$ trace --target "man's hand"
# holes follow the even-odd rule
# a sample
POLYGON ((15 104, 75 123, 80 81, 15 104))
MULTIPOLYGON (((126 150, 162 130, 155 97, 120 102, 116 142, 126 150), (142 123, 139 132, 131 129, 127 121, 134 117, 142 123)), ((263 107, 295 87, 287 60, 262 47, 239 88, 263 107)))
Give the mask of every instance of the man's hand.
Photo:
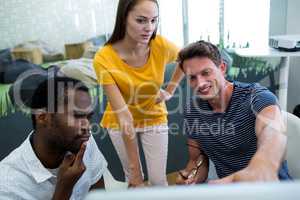
POLYGON ((179 185, 192 185, 198 183, 198 181, 200 177, 199 178, 199 173, 198 173, 194 176, 190 176, 190 174, 191 172, 186 170, 185 168, 184 170, 180 170, 180 171, 177 176, 176 179, 176 184, 179 185))
POLYGON ((82 175, 84 172, 86 168, 83 162, 83 156, 86 149, 86 143, 83 143, 80 148, 79 152, 75 155, 71 153, 69 153, 65 156, 63 161, 59 168, 59 169, 55 191, 53 198, 53 200, 59 199, 60 200, 69 199, 72 193, 73 188, 76 183, 82 175))
POLYGON ((222 184, 238 182, 262 182, 275 181, 279 181, 278 176, 276 171, 266 165, 260 165, 259 167, 249 166, 239 171, 221 179, 213 180, 209 181, 209 183, 214 184, 222 184))
POLYGON ((180 185, 184 184, 185 185, 195 184, 198 183, 205 182, 208 176, 209 161, 207 156, 201 150, 201 146, 199 142, 195 140, 191 139, 188 139, 187 143, 189 154, 189 160, 185 168, 185 169, 179 171, 178 175, 176 179, 176 184, 180 185))
POLYGON ((185 169, 184 170, 180 170, 177 176, 176 180, 176 184, 181 185, 190 185, 199 183, 203 182, 207 179, 208 173, 208 168, 207 161, 204 156, 200 155, 197 160, 196 162, 192 161, 189 161, 185 169))
POLYGON ((190 171, 187 171, 185 168, 184 170, 180 170, 180 171, 177 176, 176 180, 176 184, 179 185, 191 185, 201 183, 202 183, 204 178, 203 177, 207 178, 204 176, 203 175, 203 171, 194 169, 190 171))

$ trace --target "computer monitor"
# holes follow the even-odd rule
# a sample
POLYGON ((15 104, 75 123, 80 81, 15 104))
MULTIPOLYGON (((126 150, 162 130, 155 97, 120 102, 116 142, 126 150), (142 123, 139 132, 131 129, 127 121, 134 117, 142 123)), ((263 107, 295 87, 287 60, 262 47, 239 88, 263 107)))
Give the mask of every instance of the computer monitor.
POLYGON ((278 200, 296 200, 300 199, 300 181, 293 181, 289 182, 263 183, 244 183, 221 185, 212 185, 204 184, 206 185, 183 186, 173 186, 161 188, 157 187, 138 189, 132 189, 108 192, 97 190, 90 193, 86 198, 86 200, 278 200))

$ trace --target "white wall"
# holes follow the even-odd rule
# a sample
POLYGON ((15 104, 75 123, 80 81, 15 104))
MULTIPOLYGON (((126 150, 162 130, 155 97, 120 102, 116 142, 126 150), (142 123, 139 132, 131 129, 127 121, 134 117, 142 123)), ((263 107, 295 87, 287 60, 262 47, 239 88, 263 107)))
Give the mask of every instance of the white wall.
POLYGON ((0 49, 9 48, 26 41, 35 40, 42 40, 51 44, 59 49, 62 49, 65 43, 81 42, 91 37, 107 32, 111 32, 114 22, 116 9, 118 0, 36 0, 0 0, 0 49))
MULTIPOLYGON (((299 57, 297 58, 292 58, 290 61, 290 73, 288 93, 288 111, 292 111, 295 106, 295 105, 300 104, 300 59, 299 57)), ((286 26, 287 34, 300 34, 300 26, 299 22, 300 18, 300 11, 299 13, 300 5, 300 1, 298 0, 288 0, 287 7, 287 21, 286 26)))
MULTIPOLYGON (((271 0, 270 27, 270 35, 285 34, 300 34, 300 28, 299 23, 300 15, 299 11, 300 7, 300 0, 271 0)), ((292 112, 295 105, 300 104, 300 88, 299 90, 300 82, 300 58, 290 58, 290 68, 288 84, 288 92, 287 107, 287 111, 292 112)))
POLYGON ((287 11, 287 0, 271 0, 270 3, 270 28, 269 26, 270 35, 286 34, 286 29, 287 11))

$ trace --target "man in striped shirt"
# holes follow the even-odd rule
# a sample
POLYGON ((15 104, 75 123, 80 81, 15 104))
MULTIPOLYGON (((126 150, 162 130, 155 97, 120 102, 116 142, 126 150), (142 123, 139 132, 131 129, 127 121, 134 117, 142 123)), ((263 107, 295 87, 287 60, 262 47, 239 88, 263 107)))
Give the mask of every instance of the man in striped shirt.
POLYGON ((257 84, 247 84, 234 81, 230 82, 225 79, 226 65, 222 61, 218 48, 209 42, 200 41, 191 44, 180 51, 178 58, 179 64, 186 75, 190 85, 194 92, 194 97, 186 104, 184 124, 185 130, 188 137, 189 160, 185 169, 180 171, 177 181, 178 184, 190 184, 204 182, 207 180, 209 165, 209 158, 215 165, 217 174, 220 179, 209 181, 211 183, 226 183, 242 181, 275 181, 281 179, 289 179, 287 164, 284 158, 287 140, 284 134, 284 125, 280 110, 275 95, 265 88, 257 84))

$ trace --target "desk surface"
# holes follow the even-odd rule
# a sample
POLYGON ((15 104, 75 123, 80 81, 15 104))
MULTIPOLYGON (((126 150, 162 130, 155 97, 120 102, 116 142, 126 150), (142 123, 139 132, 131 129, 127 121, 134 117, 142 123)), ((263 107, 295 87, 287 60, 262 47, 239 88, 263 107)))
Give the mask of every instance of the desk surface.
POLYGON ((106 192, 102 190, 97 190, 93 191, 87 196, 86 200, 120 200, 118 199, 127 200, 154 200, 170 200, 168 199, 177 200, 197 200, 201 199, 210 200, 242 200, 240 199, 247 200, 284 200, 295 200, 300 199, 300 194, 299 190, 300 186, 300 181, 290 182, 262 183, 241 183, 221 185, 210 185, 206 184, 202 185, 184 186, 156 187, 114 191, 110 192, 106 192))
POLYGON ((300 51, 294 52, 289 52, 281 51, 271 48, 267 47, 265 48, 251 48, 235 49, 235 53, 240 56, 245 57, 285 57, 300 56, 300 51))

